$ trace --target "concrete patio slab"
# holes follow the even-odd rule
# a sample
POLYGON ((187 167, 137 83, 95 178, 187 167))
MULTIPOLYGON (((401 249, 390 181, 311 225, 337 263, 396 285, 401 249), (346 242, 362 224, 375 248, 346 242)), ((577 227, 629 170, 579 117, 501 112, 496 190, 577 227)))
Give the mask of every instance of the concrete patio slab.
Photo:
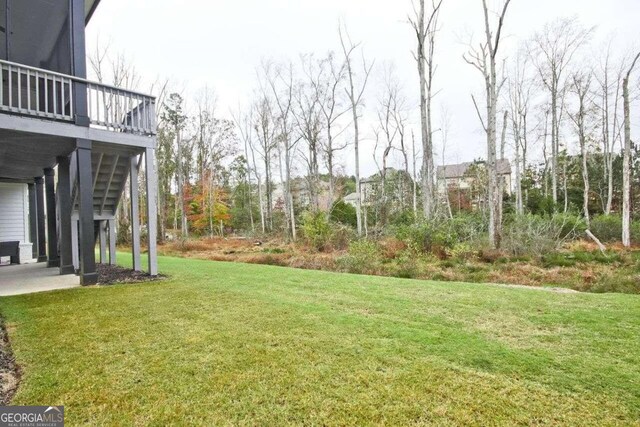
POLYGON ((45 263, 35 263, 37 264, 12 265, 0 266, 0 296, 8 296, 25 294, 78 287, 80 286, 80 281, 78 276, 74 275, 66 275, 60 276, 58 268, 47 268, 45 263))

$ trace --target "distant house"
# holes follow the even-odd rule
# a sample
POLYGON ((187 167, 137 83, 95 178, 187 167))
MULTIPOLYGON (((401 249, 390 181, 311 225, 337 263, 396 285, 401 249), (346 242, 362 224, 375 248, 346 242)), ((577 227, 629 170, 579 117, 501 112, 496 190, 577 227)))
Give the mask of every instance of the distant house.
MULTIPOLYGON (((306 178, 300 177, 295 177, 290 182, 291 194, 293 199, 294 205, 306 208, 312 205, 314 201, 314 197, 310 190, 309 182, 306 178)), ((333 204, 329 196, 329 183, 322 180, 318 184, 317 190, 319 209, 322 211, 328 211, 333 204)), ((284 206, 284 187, 282 183, 273 184, 272 197, 272 208, 277 209, 284 206)), ((334 199, 337 197, 334 193, 334 199)))
POLYGON ((343 202, 350 205, 354 207, 356 207, 358 198, 357 193, 354 192, 347 195, 343 198, 343 202))
MULTIPOLYGON (((408 203, 412 196, 411 191, 413 184, 412 178, 404 171, 389 167, 386 170, 385 179, 386 197, 388 202, 392 205, 400 208, 404 202, 408 203)), ((379 172, 367 178, 361 179, 360 183, 361 191, 361 202, 362 206, 372 206, 379 202, 382 194, 382 174, 379 172)), ((351 193, 343 198, 343 202, 356 206, 357 197, 356 193, 351 193)))
MULTIPOLYGON (((479 177, 486 169, 486 162, 468 162, 457 164, 438 166, 437 171, 437 185, 439 193, 444 194, 448 191, 455 190, 471 190, 480 178, 479 177)), ((497 162, 498 176, 504 192, 511 195, 512 189, 511 166, 508 159, 499 159, 497 162)))

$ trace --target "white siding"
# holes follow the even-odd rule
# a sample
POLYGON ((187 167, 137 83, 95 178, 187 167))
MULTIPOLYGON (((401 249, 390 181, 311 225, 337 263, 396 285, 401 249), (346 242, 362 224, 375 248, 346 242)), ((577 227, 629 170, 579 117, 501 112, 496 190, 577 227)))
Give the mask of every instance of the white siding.
POLYGON ((28 209, 28 189, 26 184, 16 184, 0 183, 0 241, 12 241, 29 242, 28 209))

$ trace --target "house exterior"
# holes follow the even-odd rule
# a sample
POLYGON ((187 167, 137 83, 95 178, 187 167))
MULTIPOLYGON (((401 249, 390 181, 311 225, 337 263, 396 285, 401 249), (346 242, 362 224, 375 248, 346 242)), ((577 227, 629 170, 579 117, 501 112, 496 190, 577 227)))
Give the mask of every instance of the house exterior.
POLYGON ((61 274, 79 274, 82 285, 97 282, 95 253, 96 239, 100 242, 100 262, 115 262, 115 214, 128 180, 136 184, 131 186, 132 249, 134 269, 141 270, 138 177, 142 170, 146 175, 146 223, 148 232, 149 274, 157 274, 156 247, 157 216, 156 211, 157 179, 154 167, 156 140, 155 100, 153 96, 86 80, 85 27, 98 8, 99 0, 0 0, 0 51, 0 210, 1 223, 0 240, 10 246, 18 242, 25 254, 30 243, 33 258, 59 270, 61 274))
MULTIPOLYGON (((411 176, 407 175, 404 171, 389 167, 386 169, 385 178, 386 196, 388 201, 396 206, 402 206, 404 202, 408 202, 412 196, 411 191, 413 184, 413 180, 411 176)), ((361 193, 361 206, 371 206, 380 201, 382 193, 381 189, 382 179, 382 174, 379 172, 367 178, 361 179, 360 183, 361 193)), ((357 193, 350 193, 343 198, 343 202, 351 205, 355 207, 357 202, 357 193)))
POLYGON ((24 263, 33 259, 33 246, 30 235, 28 209, 28 186, 25 184, 7 183, 0 182, 0 216, 0 242, 18 242, 18 261, 24 263))
MULTIPOLYGON (((306 208, 314 204, 314 194, 311 193, 309 181, 303 177, 296 177, 291 180, 290 185, 292 198, 295 206, 306 208)), ((333 205, 336 197, 334 193, 334 200, 331 200, 329 188, 329 182, 321 180, 317 185, 316 189, 317 193, 319 208, 322 211, 329 211, 333 205)), ((273 185, 272 196, 272 208, 276 209, 284 206, 284 183, 278 183, 273 185)))
MULTIPOLYGON (((449 191, 454 190, 470 190, 481 178, 479 177, 485 169, 485 162, 466 162, 466 163, 438 166, 437 171, 437 186, 439 194, 445 194, 449 191)), ((512 190, 511 167, 510 163, 508 159, 497 159, 498 176, 504 192, 511 195, 512 190)))
POLYGON ((357 207, 358 195, 358 194, 354 192, 348 194, 343 198, 343 202, 350 205, 354 207, 354 208, 357 207))

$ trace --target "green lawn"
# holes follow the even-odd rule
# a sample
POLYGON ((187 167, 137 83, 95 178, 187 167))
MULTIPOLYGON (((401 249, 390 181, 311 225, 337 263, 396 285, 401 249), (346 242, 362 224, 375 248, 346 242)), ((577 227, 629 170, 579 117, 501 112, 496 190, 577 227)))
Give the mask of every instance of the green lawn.
POLYGON ((23 368, 22 382, 13 404, 64 404, 68 425, 288 425, 361 425, 365 424, 460 425, 640 425, 640 297, 629 295, 567 294, 493 286, 429 282, 296 270, 278 267, 169 258, 160 258, 161 270, 172 277, 162 282, 71 290, 0 299, 0 310, 6 320, 17 361, 23 368))

